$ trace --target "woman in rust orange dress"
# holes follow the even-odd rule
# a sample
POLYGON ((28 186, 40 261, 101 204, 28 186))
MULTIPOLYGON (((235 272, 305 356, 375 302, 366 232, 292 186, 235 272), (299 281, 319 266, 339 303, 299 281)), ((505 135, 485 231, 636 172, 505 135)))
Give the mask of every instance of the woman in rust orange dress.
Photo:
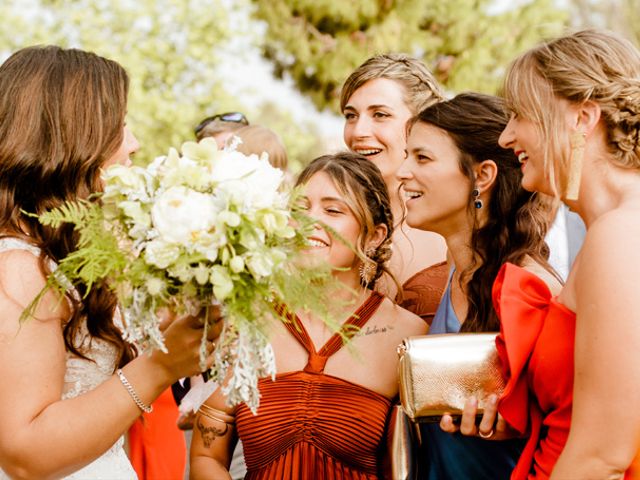
POLYGON ((426 333, 426 325, 419 317, 401 308, 371 288, 386 269, 385 264, 390 255, 392 223, 388 194, 378 168, 362 156, 350 152, 317 158, 300 175, 297 183, 304 185, 309 214, 323 223, 354 247, 350 247, 326 230, 317 228, 307 254, 325 258, 335 268, 334 275, 344 286, 336 303, 342 304, 343 333, 352 339, 346 347, 341 337, 327 328, 323 321, 311 312, 296 312, 290 323, 278 322, 272 326, 271 339, 277 366, 276 380, 260 379, 261 401, 255 417, 244 404, 234 409, 225 406, 225 397, 217 391, 198 412, 191 450, 191 472, 194 479, 229 478, 227 470, 235 439, 239 436, 243 443, 249 479, 300 479, 371 480, 381 478, 380 461, 386 419, 397 392, 397 346, 405 336, 426 333))

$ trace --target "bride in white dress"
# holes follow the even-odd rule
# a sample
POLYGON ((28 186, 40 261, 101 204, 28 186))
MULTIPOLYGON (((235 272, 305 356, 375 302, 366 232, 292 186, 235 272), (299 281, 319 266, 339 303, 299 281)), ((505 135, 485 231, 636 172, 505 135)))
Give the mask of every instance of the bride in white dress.
POLYGON ((0 379, 0 478, 132 479, 137 477, 123 449, 123 435, 143 410, 148 410, 152 401, 178 379, 198 373, 199 340, 202 332, 200 320, 194 317, 168 318, 164 332, 169 353, 156 352, 135 357, 135 351, 122 339, 114 294, 105 286, 98 286, 83 298, 77 293, 85 293, 85 288, 71 289, 62 300, 52 291, 43 296, 32 318, 20 324, 19 317, 45 285, 46 276, 58 260, 74 249, 74 238, 69 228, 54 229, 43 227, 23 212, 40 213, 69 199, 83 197, 100 188, 100 170, 111 163, 126 163, 139 145, 124 123, 128 85, 127 75, 117 63, 87 52, 49 47, 34 47, 17 51, 0 68, 0 379))

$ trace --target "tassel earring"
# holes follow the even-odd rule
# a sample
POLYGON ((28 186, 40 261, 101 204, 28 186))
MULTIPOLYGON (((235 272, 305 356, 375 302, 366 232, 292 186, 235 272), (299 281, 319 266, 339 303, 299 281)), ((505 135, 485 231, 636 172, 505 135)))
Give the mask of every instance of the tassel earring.
POLYGON ((567 182, 565 192, 565 198, 569 200, 578 200, 581 176, 583 165, 584 148, 586 141, 586 132, 577 131, 572 133, 570 138, 571 152, 568 165, 567 182))
POLYGON ((483 206, 483 201, 479 198, 480 194, 479 188, 475 187, 472 192, 474 207, 477 209, 481 209, 483 206))
POLYGON ((364 286, 368 286, 373 280, 377 271, 377 263, 370 258, 375 254, 375 248, 370 248, 365 252, 366 258, 360 265, 359 270, 361 281, 364 286))

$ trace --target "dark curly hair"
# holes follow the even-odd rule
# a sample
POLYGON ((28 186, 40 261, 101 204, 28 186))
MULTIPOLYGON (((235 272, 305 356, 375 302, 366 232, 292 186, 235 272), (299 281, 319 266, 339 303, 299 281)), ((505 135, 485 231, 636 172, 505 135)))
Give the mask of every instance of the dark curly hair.
POLYGON ((498 145, 498 140, 508 121, 504 103, 500 98, 476 93, 464 93, 450 100, 434 104, 421 112, 408 123, 408 130, 417 123, 426 123, 445 131, 453 141, 460 152, 459 169, 469 180, 469 213, 474 219, 471 247, 474 253, 472 265, 465 271, 460 273, 461 278, 467 279, 466 288, 469 306, 467 316, 460 330, 468 332, 499 331, 499 320, 493 307, 491 290, 499 269, 507 261, 521 266, 528 256, 555 274, 548 262, 549 250, 544 240, 551 221, 552 204, 551 200, 538 194, 525 191, 521 186, 522 173, 520 165, 512 150, 503 149, 498 145), (473 199, 474 172, 472 166, 489 159, 497 164, 497 175, 490 191, 490 198, 484 207, 486 211, 486 223, 479 226, 473 199))
MULTIPOLYGON (((71 224, 56 229, 45 226, 23 212, 41 214, 66 202, 88 197, 91 193, 102 189, 100 170, 106 160, 116 152, 122 142, 128 89, 128 76, 119 64, 91 53, 75 49, 64 49, 54 46, 39 46, 22 49, 13 54, 0 68, 0 229, 2 235, 22 238, 41 249, 40 267, 44 275, 50 274, 48 259, 59 261, 77 248, 77 237, 71 224)), ((125 341, 113 318, 117 302, 114 294, 106 284, 94 285, 88 293, 86 285, 75 284, 82 300, 66 295, 72 307, 72 317, 64 326, 64 343, 69 351, 86 358, 75 343, 76 334, 84 318, 91 335, 113 344, 118 350, 117 366, 126 364, 135 354, 135 349, 125 341)))

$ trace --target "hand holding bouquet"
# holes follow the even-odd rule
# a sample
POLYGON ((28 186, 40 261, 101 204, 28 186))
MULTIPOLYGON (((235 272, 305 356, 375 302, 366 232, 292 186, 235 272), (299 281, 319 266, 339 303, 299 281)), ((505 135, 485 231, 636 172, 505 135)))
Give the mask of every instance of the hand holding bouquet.
MULTIPOLYGON (((49 284, 64 292, 72 283, 81 282, 90 288, 93 283, 106 280, 116 290, 125 314, 125 337, 145 349, 165 348, 156 312, 163 307, 193 313, 219 303, 223 304, 224 326, 218 340, 212 376, 223 388, 231 404, 245 402, 254 412, 259 403, 258 378, 275 374, 275 360, 266 332, 267 323, 277 314, 273 307, 274 300, 292 309, 307 308, 326 313, 324 298, 331 277, 328 267, 306 266, 296 260, 300 252, 308 246, 307 238, 313 229, 313 223, 296 204, 297 193, 283 191, 283 173, 270 165, 266 156, 245 155, 232 148, 219 151, 214 140, 206 137, 200 143, 188 142, 182 145, 182 156, 174 149, 145 167, 115 165, 103 174, 104 190, 95 201, 68 203, 39 217, 42 223, 55 227, 66 222, 74 223, 79 237, 77 250, 61 261, 56 272, 49 277, 49 284)), ((209 323, 205 321, 201 359, 205 357, 205 339, 209 323)))

